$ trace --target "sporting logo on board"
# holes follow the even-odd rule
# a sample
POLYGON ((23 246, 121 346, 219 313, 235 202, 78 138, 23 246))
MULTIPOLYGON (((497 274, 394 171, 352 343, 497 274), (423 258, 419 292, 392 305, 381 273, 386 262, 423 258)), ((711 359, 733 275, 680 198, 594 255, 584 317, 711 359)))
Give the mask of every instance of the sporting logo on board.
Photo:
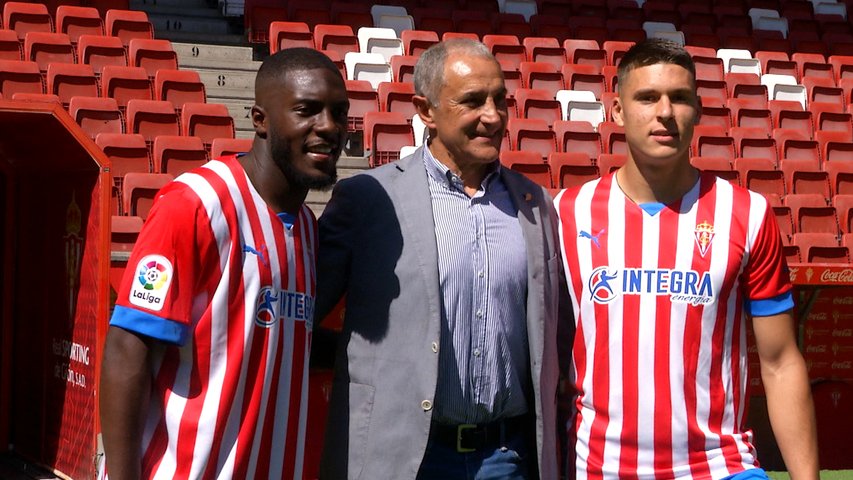
POLYGON ((171 262, 161 255, 148 255, 141 259, 136 268, 137 274, 130 291, 129 301, 133 305, 156 311, 162 310, 165 298, 169 289, 173 275, 173 268, 171 262))

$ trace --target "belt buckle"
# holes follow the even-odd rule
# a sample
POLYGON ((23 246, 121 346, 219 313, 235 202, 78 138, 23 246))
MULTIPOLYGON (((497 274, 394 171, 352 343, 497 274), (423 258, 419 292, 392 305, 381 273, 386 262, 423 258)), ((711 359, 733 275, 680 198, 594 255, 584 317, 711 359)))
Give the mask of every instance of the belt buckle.
POLYGON ((456 441, 456 449, 458 453, 468 453, 476 451, 476 448, 466 448, 462 446, 462 433, 466 430, 476 429, 477 425, 475 424, 461 424, 457 426, 456 441))

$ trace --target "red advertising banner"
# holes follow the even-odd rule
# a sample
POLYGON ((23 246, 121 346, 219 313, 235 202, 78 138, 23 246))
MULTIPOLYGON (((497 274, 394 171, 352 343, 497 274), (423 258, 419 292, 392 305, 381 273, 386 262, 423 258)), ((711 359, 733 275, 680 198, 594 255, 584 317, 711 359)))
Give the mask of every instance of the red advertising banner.
POLYGON ((791 282, 795 285, 817 285, 836 286, 853 285, 853 265, 845 264, 790 264, 789 269, 791 282))

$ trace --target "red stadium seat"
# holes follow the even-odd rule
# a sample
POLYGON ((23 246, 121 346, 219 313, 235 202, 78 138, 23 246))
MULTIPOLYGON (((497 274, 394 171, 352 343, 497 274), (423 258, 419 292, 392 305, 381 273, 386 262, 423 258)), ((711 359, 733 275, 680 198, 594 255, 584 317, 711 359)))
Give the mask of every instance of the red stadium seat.
POLYGON ((566 53, 566 63, 585 65, 592 65, 600 71, 607 65, 607 55, 605 51, 599 47, 599 45, 595 40, 573 39, 567 39, 562 43, 566 53))
POLYGON ((784 206, 773 206, 772 209, 778 226, 783 239, 783 243, 788 244, 790 243, 790 239, 794 232, 792 217, 790 207, 784 206))
POLYGON ((405 54, 417 57, 430 46, 440 41, 437 33, 433 31, 417 30, 406 30, 401 33, 401 39, 403 42, 405 54))
POLYGON ((57 95, 50 94, 34 93, 19 92, 12 95, 12 100, 16 100, 28 102, 44 103, 62 105, 62 103, 57 95))
POLYGON ((492 27, 488 12, 480 10, 462 10, 454 9, 451 15, 451 18, 455 32, 468 33, 475 34, 479 39, 488 34, 492 34, 492 27))
POLYGON ((520 63, 519 67, 524 85, 529 89, 533 89, 546 90, 553 99, 557 91, 564 89, 564 78, 561 72, 550 63, 538 62, 525 62, 520 63))
POLYGON ((105 21, 105 31, 106 35, 119 37, 126 48, 132 39, 138 38, 143 39, 153 39, 153 28, 148 19, 146 12, 133 10, 120 10, 112 9, 106 12, 105 21))
POLYGON ((694 56, 693 58, 696 68, 696 79, 700 80, 720 82, 724 80, 724 68, 722 59, 718 58, 715 56, 694 56))
POLYGON ((783 172, 786 180, 786 188, 789 193, 799 194, 812 193, 818 194, 825 198, 830 197, 830 189, 829 176, 827 172, 821 170, 812 160, 785 158, 780 163, 780 168, 783 172))
POLYGON ((19 61, 23 59, 23 55, 20 43, 17 36, 14 31, 0 29, 0 60, 6 60, 19 61))
POLYGON ((381 111, 394 112, 401 113, 405 118, 410 119, 417 113, 415 106, 412 102, 412 98, 415 94, 413 83, 391 82, 383 82, 379 84, 378 93, 381 111))
POLYGON ((774 129, 773 133, 773 137, 776 141, 780 159, 784 159, 807 160, 819 168, 821 164, 820 157, 820 150, 817 141, 807 139, 806 133, 797 130, 789 129, 774 129))
POLYGON ((148 77, 147 73, 142 67, 134 67, 104 66, 101 75, 101 96, 115 98, 120 108, 124 109, 130 99, 136 99, 149 100, 153 99, 151 82, 148 77))
POLYGON ((729 135, 734 139, 737 150, 737 156, 742 157, 765 158, 773 160, 774 164, 778 164, 778 157, 776 144, 773 138, 768 137, 769 129, 754 127, 741 127, 730 128, 729 135))
POLYGON ((517 102, 519 117, 527 119, 536 119, 541 120, 548 125, 552 125, 557 121, 562 119, 562 113, 560 104, 549 91, 538 89, 527 89, 525 88, 516 90, 515 98, 517 102))
POLYGON ((601 100, 602 96, 607 89, 604 76, 594 71, 596 67, 589 65, 584 65, 564 64, 560 70, 564 79, 565 88, 569 90, 583 90, 593 92, 597 100, 601 100))
POLYGON ((716 125, 725 129, 726 131, 733 126, 730 110, 726 107, 709 107, 703 106, 703 111, 699 121, 699 125, 716 125))
POLYGON ((122 215, 138 216, 145 220, 148 215, 159 190, 175 178, 169 174, 147 173, 140 173, 132 172, 125 175, 122 190, 122 215))
POLYGON ((849 142, 853 142, 853 116, 849 113, 841 113, 824 111, 817 114, 815 128, 819 131, 831 131, 843 133, 845 135, 837 140, 845 140, 849 142))
POLYGON ((200 166, 208 161, 207 152, 201 139, 194 136, 181 136, 161 135, 154 138, 153 151, 154 168, 157 173, 166 173, 176 176, 200 166))
POLYGON ((198 136, 208 150, 214 138, 234 138, 235 131, 234 120, 229 114, 226 105, 213 103, 185 103, 181 115, 181 134, 185 136, 198 136))
POLYGON ((111 218, 111 251, 116 252, 130 252, 133 248, 144 223, 141 217, 135 216, 123 216, 113 215, 111 218))
POLYGON ((753 56, 758 59, 760 63, 763 74, 780 74, 792 76, 799 81, 799 74, 796 63, 790 60, 789 55, 785 52, 758 50, 753 56))
POLYGON ((251 151, 253 144, 253 139, 239 138, 217 138, 212 141, 210 157, 212 159, 239 153, 243 153, 251 151))
POLYGON ((614 172, 627 163, 627 156, 623 154, 611 154, 605 153, 600 155, 597 161, 597 165, 599 170, 599 175, 602 177, 614 172))
POLYGON ((69 113, 87 134, 94 139, 99 133, 106 133, 121 134, 124 130, 124 124, 122 116, 117 104, 113 98, 79 96, 71 97, 68 109, 69 113))
POLYGON ((527 61, 526 52, 525 48, 514 35, 498 35, 490 34, 483 37, 483 42, 490 50, 497 60, 511 66, 515 66, 517 70, 521 63, 527 61))
POLYGON ((528 61, 546 63, 553 65, 558 71, 561 67, 561 65, 567 61, 566 52, 557 39, 553 37, 526 37, 522 42, 526 50, 528 61))
POLYGON ((283 49, 297 47, 315 48, 314 37, 307 24, 303 22, 289 22, 280 20, 271 22, 269 28, 269 32, 270 53, 273 54, 283 49))
MULTIPOLYGON (((605 154, 627 155, 627 143, 626 143, 624 127, 618 125, 614 122, 606 121, 599 124, 597 129, 602 139, 602 144, 605 154)), ((600 154, 599 159, 602 158, 600 154)))
POLYGON ((809 103, 815 103, 817 102, 837 104, 843 107, 847 105, 842 88, 836 86, 834 79, 826 77, 804 77, 801 81, 806 90, 809 103))
POLYGON ((102 18, 97 9, 91 7, 87 7, 67 5, 59 5, 56 10, 56 31, 59 33, 64 33, 68 35, 72 43, 76 45, 81 35, 104 35, 104 27, 102 18))
POLYGON ((736 185, 740 184, 739 179, 739 175, 737 171, 732 169, 731 159, 724 157, 691 157, 690 162, 697 169, 711 173, 721 178, 723 178, 736 185))
POLYGON ((331 1, 327 0, 292 0, 286 3, 288 9, 287 18, 293 21, 308 23, 309 27, 313 27, 319 24, 331 24, 331 12, 330 14, 331 1))
POLYGON ((554 130, 556 135, 558 151, 569 153, 582 153, 588 157, 591 163, 595 161, 602 152, 602 146, 600 134, 596 132, 590 123, 583 121, 563 121, 561 120, 554 123, 554 130))
MULTIPOLYGON (((839 194, 833 196, 832 203, 835 207, 840 225, 841 232, 844 234, 848 234, 853 233, 853 194, 839 194)), ((847 246, 853 246, 848 244, 847 246)))
POLYGON ((264 44, 269 42, 270 33, 269 30, 271 24, 277 21, 286 21, 288 16, 286 9, 279 6, 267 5, 253 5, 251 6, 244 6, 244 14, 249 43, 264 44))
POLYGON ((603 43, 602 47, 607 53, 607 60, 609 65, 617 66, 622 56, 630 47, 634 45, 634 42, 618 41, 612 41, 608 40, 603 43))
POLYGON ((42 72, 46 72, 47 68, 50 63, 75 63, 75 57, 73 48, 68 35, 62 33, 40 32, 35 31, 27 33, 24 45, 24 49, 25 59, 36 62, 42 72))
POLYGON ((843 55, 831 55, 828 60, 834 71, 836 82, 840 84, 840 80, 847 78, 853 78, 853 56, 843 55))
POLYGON ((181 131, 178 117, 171 102, 165 101, 130 99, 127 104, 126 118, 127 132, 142 135, 150 146, 158 136, 173 136, 180 135, 181 131))
POLYGON ((97 80, 91 66, 83 64, 52 63, 48 65, 47 76, 47 86, 46 93, 57 95, 62 103, 67 106, 73 96, 86 96, 95 97, 99 94, 97 80))
POLYGON ((146 173, 154 173, 154 168, 149 156, 149 151, 144 138, 139 134, 101 133, 95 137, 95 142, 104 152, 111 162, 111 172, 117 184, 120 184, 125 175, 131 172, 146 173))
POLYGON ((391 69, 396 82, 402 82, 413 83, 414 69, 417 62, 417 57, 406 55, 393 55, 390 60, 391 69))
POLYGON ((148 75, 152 80, 158 70, 178 70, 177 54, 173 49, 170 41, 159 39, 137 39, 130 39, 128 50, 129 65, 144 68, 148 75))
MULTIPOLYGON (((802 233, 794 234, 793 240, 800 249, 802 259, 807 263, 833 263, 850 264, 849 252, 848 248, 837 244, 833 245, 824 245, 819 238, 798 238, 802 233)), ((831 236, 834 242, 834 236, 830 235, 829 237, 823 237, 828 240, 831 236)))
POLYGON ((175 109, 180 111, 186 102, 206 103, 206 91, 198 73, 194 70, 158 70, 155 75, 154 82, 154 99, 171 102, 175 109))
POLYGON ((378 93, 374 91, 370 83, 365 80, 345 80, 347 93, 350 104, 348 116, 348 132, 364 131, 364 116, 369 112, 378 112, 380 108, 378 93))
POLYGON ((781 197, 786 194, 783 172, 775 169, 774 163, 771 159, 757 158, 736 158, 734 162, 734 167, 738 172, 742 186, 759 193, 777 195, 781 197))
POLYGON ((535 152, 527 151, 502 151, 500 154, 500 161, 502 165, 510 169, 521 173, 537 184, 547 188, 552 188, 551 172, 549 164, 544 162, 542 158, 535 152))
POLYGON ((45 93, 42 81, 42 77, 38 65, 34 62, 28 61, 0 60, 0 97, 9 99, 16 93, 45 93))
POLYGON ((544 120, 538 119, 515 118, 509 120, 507 130, 509 134, 510 146, 511 150, 521 150, 539 153, 543 163, 550 153, 557 151, 554 132, 549 129, 547 124, 544 120))
POLYGON ((796 232, 809 232, 828 233, 835 235, 839 235, 839 228, 834 207, 830 206, 815 207, 805 206, 792 208, 792 214, 796 232))
MULTIPOLYGON (((853 168, 851 168, 851 163, 847 163, 842 160, 833 160, 824 163, 824 168, 829 176, 831 190, 833 194, 853 194, 853 168)), ((848 146, 853 146, 853 144, 845 144, 848 146)))
POLYGON ((97 75, 101 75, 102 71, 105 66, 113 66, 122 67, 127 66, 127 60, 125 51, 120 38, 111 36, 80 35, 77 47, 78 57, 78 63, 82 63, 91 65, 97 75))
POLYGON ((725 136, 706 136, 702 136, 694 137, 694 141, 693 156, 698 156, 721 157, 733 159, 737 156, 736 144, 733 138, 725 136))
POLYGON ((46 6, 41 3, 5 2, 3 9, 3 20, 2 24, 4 28, 12 30, 17 34, 19 41, 24 41, 27 33, 32 32, 44 32, 48 33, 53 32, 53 22, 46 6))
POLYGON ((365 149, 370 151, 369 165, 373 167, 399 160, 400 156, 400 149, 404 146, 411 146, 415 144, 413 130, 407 119, 397 112, 367 112, 364 117, 364 139, 365 149))
POLYGON ((549 155, 548 160, 552 174, 552 182, 555 188, 568 188, 581 185, 586 182, 599 178, 599 173, 598 168, 594 163, 585 153, 571 152, 554 152, 549 155))
POLYGON ((334 25, 320 24, 315 26, 314 33, 315 48, 319 50, 325 50, 336 51, 343 57, 349 52, 359 52, 359 46, 358 39, 354 34, 352 29, 346 25, 334 25))

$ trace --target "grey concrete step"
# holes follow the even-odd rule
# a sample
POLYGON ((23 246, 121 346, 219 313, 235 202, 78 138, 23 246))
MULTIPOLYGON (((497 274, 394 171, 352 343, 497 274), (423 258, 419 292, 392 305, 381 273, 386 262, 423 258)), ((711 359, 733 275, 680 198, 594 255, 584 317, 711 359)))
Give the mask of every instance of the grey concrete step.
POLYGON ((251 47, 228 45, 213 45, 198 41, 190 42, 173 41, 172 45, 177 54, 178 58, 179 66, 189 68, 196 68, 205 67, 209 65, 216 67, 220 62, 224 65, 254 65, 253 60, 253 51, 251 47))
POLYGON ((214 6, 209 5, 205 0, 132 0, 129 2, 131 9, 144 11, 150 15, 151 13, 164 14, 207 16, 215 18, 221 18, 222 16, 219 10, 214 6))
POLYGON ((199 74, 201 80, 207 89, 214 91, 217 89, 227 89, 236 91, 243 90, 247 91, 250 96, 254 97, 254 85, 256 74, 254 71, 239 71, 209 70, 198 68, 196 70, 199 74))
POLYGON ((169 14, 149 13, 149 20, 154 27, 155 31, 162 32, 169 32, 173 31, 199 33, 218 35, 236 33, 229 22, 221 17, 216 18, 188 16, 169 14))
POLYGON ((154 34, 155 38, 162 39, 167 39, 174 42, 200 42, 209 46, 232 45, 247 45, 248 43, 245 35, 236 33, 224 34, 216 34, 187 31, 169 30, 161 31, 155 30, 154 34))

